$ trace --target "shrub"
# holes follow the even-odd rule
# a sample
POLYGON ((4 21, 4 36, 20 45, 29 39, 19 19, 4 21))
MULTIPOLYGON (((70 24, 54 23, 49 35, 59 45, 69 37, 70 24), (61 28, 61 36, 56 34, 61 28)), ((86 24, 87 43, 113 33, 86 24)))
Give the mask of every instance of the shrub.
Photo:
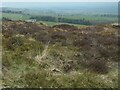
POLYGON ((33 38, 34 37, 37 41, 44 43, 48 43, 51 39, 47 33, 42 31, 41 32, 34 34, 33 38))
POLYGON ((80 37, 73 42, 73 45, 78 47, 82 47, 89 46, 91 43, 92 45, 92 42, 89 35, 84 36, 80 37))
POLYGON ((105 60, 101 60, 95 59, 97 60, 93 60, 89 62, 88 69, 89 69, 95 72, 103 74, 108 73, 108 68, 105 60))
POLYGON ((58 32, 51 35, 51 43, 61 42, 63 44, 67 43, 66 42, 66 38, 65 34, 58 32))
POLYGON ((22 38, 20 37, 10 37, 12 38, 7 38, 9 39, 3 42, 6 44, 4 44, 7 49, 12 50, 16 49, 18 47, 23 45, 23 43, 24 43, 22 38))

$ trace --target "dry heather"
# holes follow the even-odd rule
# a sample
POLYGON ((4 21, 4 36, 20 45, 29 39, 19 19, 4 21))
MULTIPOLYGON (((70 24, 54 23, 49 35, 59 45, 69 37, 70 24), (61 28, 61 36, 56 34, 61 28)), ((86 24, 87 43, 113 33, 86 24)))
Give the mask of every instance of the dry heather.
POLYGON ((56 25, 52 27, 42 24, 31 23, 20 21, 4 21, 2 25, 3 45, 3 50, 2 54, 3 60, 2 64, 3 66, 3 86, 6 87, 38 87, 36 88, 45 87, 69 87, 92 88, 117 88, 118 84, 118 49, 119 47, 117 42, 118 38, 118 26, 117 28, 111 25, 105 25, 89 26, 82 28, 70 25, 56 25))

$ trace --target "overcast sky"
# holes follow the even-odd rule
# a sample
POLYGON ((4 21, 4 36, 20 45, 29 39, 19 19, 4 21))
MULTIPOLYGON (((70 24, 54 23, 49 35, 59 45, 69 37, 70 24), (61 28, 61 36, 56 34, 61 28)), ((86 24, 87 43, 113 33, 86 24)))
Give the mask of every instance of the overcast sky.
POLYGON ((0 0, 0 1, 5 2, 119 2, 119 0, 0 0))

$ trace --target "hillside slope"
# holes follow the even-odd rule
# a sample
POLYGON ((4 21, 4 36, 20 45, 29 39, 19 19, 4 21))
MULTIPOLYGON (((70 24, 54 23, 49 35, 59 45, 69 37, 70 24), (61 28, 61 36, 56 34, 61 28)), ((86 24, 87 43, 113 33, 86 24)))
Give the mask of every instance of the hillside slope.
POLYGON ((71 25, 60 25, 50 26, 52 27, 42 24, 33 23, 22 21, 3 21, 2 27, 3 41, 3 50, 2 54, 3 60, 3 86, 6 87, 32 87, 36 88, 43 87, 69 87, 92 88, 117 88, 118 84, 118 47, 117 40, 118 36, 117 32, 119 27, 114 27, 111 25, 103 25, 91 26, 79 28, 75 26, 71 25))

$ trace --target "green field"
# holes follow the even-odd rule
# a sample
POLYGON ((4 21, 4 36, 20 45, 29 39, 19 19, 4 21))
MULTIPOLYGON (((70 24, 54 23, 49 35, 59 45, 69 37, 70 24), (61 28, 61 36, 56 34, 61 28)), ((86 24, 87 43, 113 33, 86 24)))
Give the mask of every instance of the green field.
POLYGON ((29 19, 30 16, 26 15, 19 14, 7 13, 2 13, 2 17, 4 17, 17 20, 25 20, 29 19))
MULTIPOLYGON (((81 15, 83 14, 79 15, 64 15, 62 16, 52 15, 48 13, 47 16, 50 16, 59 18, 60 17, 68 19, 74 19, 72 20, 76 19, 80 20, 78 19, 84 19, 89 21, 93 23, 94 24, 99 24, 112 23, 117 22, 117 17, 107 17, 101 16, 97 15, 99 16, 89 15, 81 15)), ((38 16, 38 15, 33 13, 34 14, 28 14, 30 15, 26 14, 20 14, 6 13, 2 13, 2 17, 5 17, 10 19, 19 20, 27 20, 31 17, 34 16, 38 16)), ((56 25, 57 23, 60 24, 58 23, 62 24, 60 22, 56 22, 46 21, 41 21, 44 22, 49 25, 56 25)), ((46 16, 46 14, 39 13, 39 17, 40 16, 46 16)), ((79 24, 74 24, 77 25, 81 25, 79 24)))
MULTIPOLYGON (((2 17, 5 17, 10 19, 21 20, 28 20, 30 17, 30 15, 26 15, 18 14, 6 13, 2 13, 2 17)), ((69 24, 67 23, 61 23, 57 22, 43 21, 39 21, 36 23, 44 23, 50 26, 51 26, 59 24, 69 24)), ((86 25, 73 24, 70 25, 80 26, 84 26, 86 25)))

